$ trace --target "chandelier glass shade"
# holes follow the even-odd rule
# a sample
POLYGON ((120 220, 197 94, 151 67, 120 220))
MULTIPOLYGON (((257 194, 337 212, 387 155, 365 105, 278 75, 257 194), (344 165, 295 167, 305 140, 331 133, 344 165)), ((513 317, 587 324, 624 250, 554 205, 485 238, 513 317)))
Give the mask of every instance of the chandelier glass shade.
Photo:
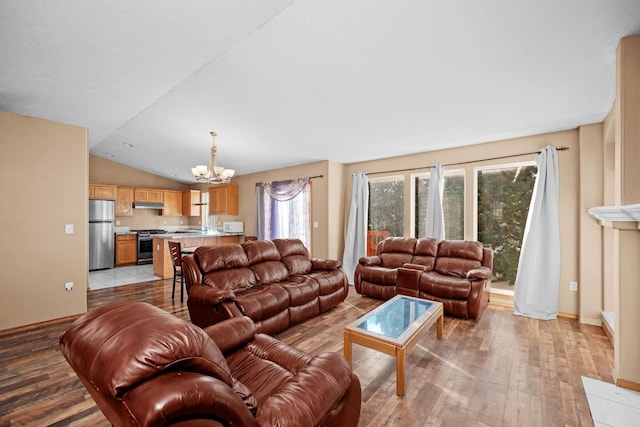
POLYGON ((217 165, 216 158, 217 147, 216 140, 217 133, 212 131, 210 133, 213 139, 210 162, 208 166, 202 165, 197 165, 191 169, 193 175, 198 182, 206 182, 216 184, 229 183, 234 175, 236 170, 230 169, 226 169, 223 167, 217 165))

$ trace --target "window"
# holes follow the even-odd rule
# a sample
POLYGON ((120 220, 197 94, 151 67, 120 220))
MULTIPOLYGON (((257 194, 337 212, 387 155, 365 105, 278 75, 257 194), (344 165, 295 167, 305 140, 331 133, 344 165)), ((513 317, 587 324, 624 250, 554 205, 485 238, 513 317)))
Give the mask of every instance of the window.
MULTIPOLYGON (((465 194, 464 187, 465 176, 463 170, 446 170, 444 174, 443 209, 445 230, 445 238, 449 240, 459 239, 460 240, 464 239, 464 200, 465 194)), ((429 173, 412 175, 414 191, 413 190, 414 204, 413 228, 414 236, 419 238, 426 236, 427 207, 427 203, 429 188, 429 173)))
POLYGON ((526 221, 537 172, 537 167, 534 162, 527 162, 518 164, 495 166, 488 168, 476 168, 477 203, 476 207, 477 211, 476 217, 477 239, 494 250, 494 279, 492 283, 492 288, 513 291, 526 221))
POLYGON ((256 184, 256 199, 257 205, 256 234, 259 239, 270 240, 277 238, 299 238, 310 251, 311 247, 310 211, 311 191, 311 185, 308 178, 256 184))
POLYGON ((390 236, 404 236, 404 176, 392 176, 369 180, 368 230, 373 231, 387 231, 390 236))

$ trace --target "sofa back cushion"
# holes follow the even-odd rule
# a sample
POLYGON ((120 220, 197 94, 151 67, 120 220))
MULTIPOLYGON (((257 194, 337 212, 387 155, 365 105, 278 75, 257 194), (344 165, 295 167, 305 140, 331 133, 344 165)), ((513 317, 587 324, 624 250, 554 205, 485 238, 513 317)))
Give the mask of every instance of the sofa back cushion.
POLYGON ((222 244, 224 245, 203 246, 196 249, 195 253, 195 257, 203 274, 202 282, 207 285, 222 289, 226 289, 236 291, 241 291, 255 286, 257 281, 253 272, 249 267, 249 262, 245 252, 239 244, 222 244))
POLYGON ((431 238, 421 238, 417 240, 415 248, 413 257, 411 263, 427 267, 426 271, 430 271, 434 269, 435 261, 438 254, 438 240, 431 238))
POLYGON ((287 280, 289 274, 287 269, 281 258, 280 252, 273 241, 262 240, 244 242, 242 246, 246 254, 249 264, 249 268, 253 271, 258 283, 266 284, 279 282, 287 280))
POLYGON ((121 301, 92 310, 75 321, 60 339, 61 350, 73 368, 103 392, 118 398, 135 386, 163 372, 182 370, 201 373, 215 377, 232 387, 233 381, 229 368, 223 355, 212 339, 200 328, 147 303, 128 301, 121 301))
POLYGON ((378 254, 381 260, 382 266, 388 268, 397 268, 401 267, 406 263, 411 263, 417 240, 415 238, 405 237, 388 237, 379 244, 378 249, 378 254))
POLYGON ((280 253, 282 260, 286 267, 290 275, 301 275, 310 273, 312 270, 312 265, 308 251, 301 240, 297 239, 274 239, 273 241, 280 253))
POLYGON ((440 274, 463 278, 465 278, 468 271, 482 266, 483 252, 483 243, 475 241, 446 240, 440 242, 438 248, 438 256, 435 262, 435 266, 434 270, 440 274))

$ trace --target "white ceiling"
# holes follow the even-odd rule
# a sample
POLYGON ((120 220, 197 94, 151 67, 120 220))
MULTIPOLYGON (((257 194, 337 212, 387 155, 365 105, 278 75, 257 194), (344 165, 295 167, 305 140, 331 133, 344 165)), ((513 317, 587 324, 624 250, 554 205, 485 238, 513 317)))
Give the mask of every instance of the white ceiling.
POLYGON ((0 109, 89 128, 90 154, 184 182, 194 182, 189 168, 208 162, 211 129, 218 132, 218 163, 243 174, 323 160, 349 163, 573 128, 582 124, 602 121, 611 108, 615 90, 615 51, 620 37, 640 32, 640 0, 265 0, 110 0, 1 0, 0 5, 0 109))

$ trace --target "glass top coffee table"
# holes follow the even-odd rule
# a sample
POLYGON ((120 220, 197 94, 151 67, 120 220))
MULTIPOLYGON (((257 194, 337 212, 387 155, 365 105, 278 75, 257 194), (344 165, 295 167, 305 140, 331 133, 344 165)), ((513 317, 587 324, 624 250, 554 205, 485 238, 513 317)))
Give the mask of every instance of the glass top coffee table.
POLYGON ((443 332, 443 308, 442 303, 401 295, 397 295, 378 307, 344 328, 344 355, 346 360, 351 362, 352 356, 352 342, 396 357, 397 395, 404 396, 405 364, 405 355, 417 342, 420 332, 437 322, 437 337, 441 340, 443 332))

